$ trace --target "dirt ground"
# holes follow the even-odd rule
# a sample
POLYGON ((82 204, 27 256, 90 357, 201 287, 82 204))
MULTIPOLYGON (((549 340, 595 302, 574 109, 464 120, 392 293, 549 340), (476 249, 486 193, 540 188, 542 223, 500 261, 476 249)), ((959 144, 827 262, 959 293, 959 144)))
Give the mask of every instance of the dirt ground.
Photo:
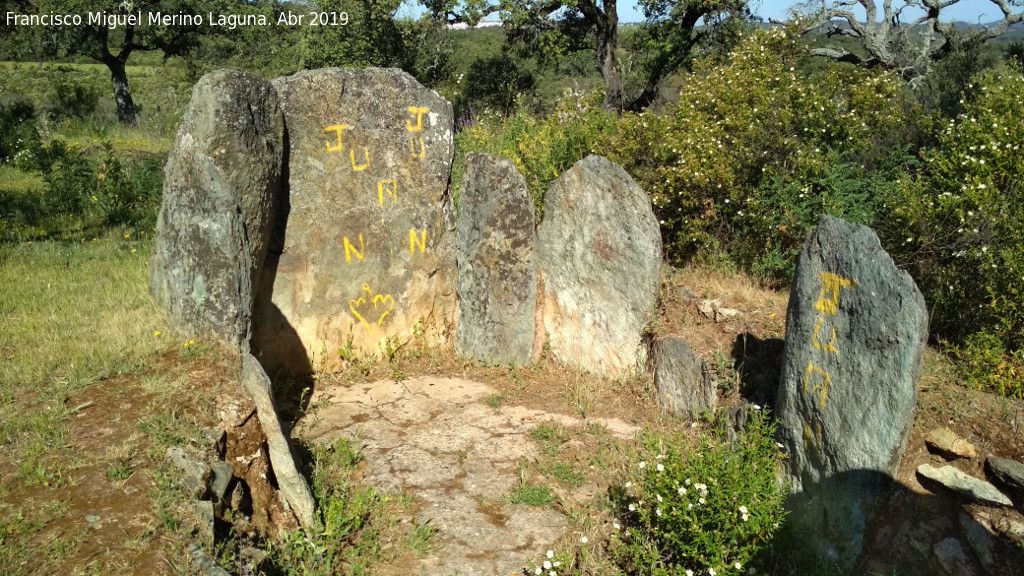
MULTIPOLYGON (((1 567, 0 572, 31 574, 188 574, 194 571, 184 552, 187 542, 173 540, 164 526, 170 521, 154 500, 163 450, 156 446, 146 428, 178 418, 201 445, 204 426, 215 425, 217 397, 242 397, 237 382, 237 358, 222 349, 187 358, 175 350, 155 360, 145 372, 101 380, 67 399, 66 405, 77 409, 69 419, 70 471, 61 487, 26 486, 15 478, 14 464, 0 459, 0 518, 9 518, 19 510, 36 511, 44 525, 18 544, 39 551, 16 566, 1 567)), ((1024 548, 1003 530, 1012 522, 1024 523, 1020 510, 968 503, 934 486, 923 486, 914 471, 920 463, 950 464, 982 479, 985 454, 1024 461, 1024 401, 990 395, 958 386, 952 369, 939 354, 929 349, 920 388, 915 424, 892 497, 880 504, 880 519, 870 530, 860 573, 912 575, 945 574, 934 548, 946 539, 955 537, 965 550, 957 574, 1024 575, 1024 548), (952 461, 929 451, 924 439, 928 432, 943 425, 977 447, 978 457, 952 461), (982 525, 991 540, 992 556, 986 567, 967 541, 973 525, 982 525)), ((745 279, 695 270, 679 270, 665 276, 654 336, 680 335, 707 361, 718 379, 721 406, 736 405, 745 399, 770 405, 781 362, 787 293, 758 286, 745 279), (699 311, 701 302, 711 299, 740 314, 720 321, 699 311)), ((462 407, 473 414, 494 414, 497 405, 587 421, 610 418, 631 426, 656 426, 667 421, 652 399, 652 379, 646 374, 622 381, 595 380, 544 360, 536 366, 513 369, 457 361, 451 354, 406 351, 390 364, 355 365, 340 374, 320 375, 312 382, 314 394, 341 387, 426 376, 459 379, 483 385, 462 407)), ((309 401, 294 385, 278 390, 288 420, 309 401)), ((414 481, 423 489, 419 504, 440 504, 442 497, 429 492, 430 474, 414 481)), ((437 483, 451 482, 435 469, 437 483)), ((437 566, 451 567, 449 560, 440 558, 437 566)), ((402 443, 378 447, 396 450, 402 443)), ((452 462, 453 475, 463 468, 452 462)), ((471 456, 471 445, 460 448, 471 456)), ((416 470, 402 472, 412 478, 416 470)), ((460 464, 473 465, 470 457, 460 464)))

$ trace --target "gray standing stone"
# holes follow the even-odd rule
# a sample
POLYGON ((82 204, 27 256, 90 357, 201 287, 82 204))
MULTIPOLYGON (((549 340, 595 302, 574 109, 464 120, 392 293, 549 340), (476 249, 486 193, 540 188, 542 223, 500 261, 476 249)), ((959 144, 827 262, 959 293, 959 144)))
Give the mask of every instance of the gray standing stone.
POLYGON ((466 159, 466 170, 461 189, 458 231, 458 274, 457 291, 459 300, 455 347, 457 355, 493 362, 525 364, 531 360, 534 340, 537 266, 533 255, 535 239, 535 217, 533 201, 522 176, 510 160, 472 152, 466 159))
POLYGON ((712 410, 715 404, 715 387, 708 374, 703 361, 695 355, 688 344, 680 338, 665 338, 656 342, 652 350, 655 384, 662 407, 672 413, 693 418, 712 410))
POLYGON ((265 289, 254 312, 254 347, 264 363, 302 371, 310 362, 330 368, 342 349, 374 354, 418 334, 426 345, 444 342, 454 319, 455 295, 455 254, 454 219, 448 186, 454 149, 452 105, 401 70, 371 68, 362 70, 333 68, 301 72, 274 80, 285 116, 288 146, 288 192, 283 210, 287 224, 269 253, 261 290, 265 289))
POLYGON ((538 263, 541 270, 541 302, 543 325, 549 338, 551 355, 557 360, 601 377, 618 378, 643 367, 645 355, 641 340, 644 328, 653 314, 659 283, 662 243, 660 230, 648 196, 623 169, 604 158, 592 155, 578 162, 551 184, 545 199, 543 220, 538 230, 538 263))
POLYGON ((797 531, 806 532, 807 552, 819 558, 829 558, 848 570, 860 551, 866 522, 872 513, 873 500, 890 489, 910 432, 927 332, 927 311, 922 295, 908 274, 897 269, 871 229, 824 215, 809 236, 799 257, 788 307, 784 361, 777 403, 780 440, 788 454, 785 465, 792 492, 790 524, 797 531))
POLYGON ((166 165, 162 204, 158 219, 156 247, 151 262, 151 293, 167 311, 175 328, 191 336, 209 332, 229 346, 240 346, 246 338, 250 320, 254 284, 260 273, 269 242, 276 195, 280 187, 283 156, 283 119, 275 92, 269 83, 248 73, 221 70, 205 75, 195 86, 166 165))

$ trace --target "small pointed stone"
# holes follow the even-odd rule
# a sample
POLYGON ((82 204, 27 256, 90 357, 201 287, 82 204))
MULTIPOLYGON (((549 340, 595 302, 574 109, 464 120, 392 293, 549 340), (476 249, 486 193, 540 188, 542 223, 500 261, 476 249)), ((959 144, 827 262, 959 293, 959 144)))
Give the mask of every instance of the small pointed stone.
POLYGON ((957 493, 977 500, 1002 505, 1009 506, 1013 504, 1009 498, 989 483, 964 473, 951 466, 945 466, 937 469, 929 464, 923 464, 916 469, 918 474, 936 482, 957 493))
POLYGON ((977 450, 972 444, 960 437, 950 429, 944 427, 932 430, 926 438, 926 443, 935 449, 945 454, 960 457, 972 458, 977 456, 977 450))

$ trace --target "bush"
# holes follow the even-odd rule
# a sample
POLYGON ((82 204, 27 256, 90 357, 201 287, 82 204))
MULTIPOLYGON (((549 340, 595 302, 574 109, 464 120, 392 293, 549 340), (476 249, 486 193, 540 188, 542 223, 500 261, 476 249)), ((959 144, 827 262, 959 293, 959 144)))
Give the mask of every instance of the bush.
POLYGON ((898 259, 907 264, 933 309, 932 330, 953 343, 964 343, 969 335, 983 332, 998 339, 1007 350, 1019 350, 1024 344, 1024 299, 1021 291, 1024 269, 1024 183, 1024 74, 1008 67, 981 73, 963 101, 964 113, 942 125, 936 146, 924 154, 924 170, 918 177, 902 182, 901 202, 895 207, 892 222, 895 237, 890 248, 898 259))
POLYGON ((1019 349, 1011 354, 1007 352, 1000 338, 989 333, 981 332, 967 337, 962 346, 951 346, 947 351, 956 362, 956 368, 960 381, 969 388, 990 392, 1009 397, 1024 398, 1024 349, 1019 349))
POLYGON ((822 211, 868 224, 893 187, 889 183, 871 175, 903 142, 916 140, 928 123, 896 74, 832 64, 813 76, 804 72, 809 54, 790 31, 776 29, 756 32, 745 38, 724 63, 699 62, 688 77, 676 106, 664 116, 645 114, 625 117, 609 149, 651 195, 670 256, 677 261, 726 252, 736 263, 780 279, 789 273, 795 252, 822 211))
POLYGON ((619 550, 620 561, 626 573, 671 576, 745 573, 757 554, 771 539, 784 517, 783 504, 786 492, 776 481, 775 472, 780 453, 774 441, 774 425, 764 411, 758 411, 736 441, 728 445, 702 436, 698 451, 692 453, 679 447, 681 443, 654 436, 644 439, 646 458, 638 463, 639 481, 626 484, 624 512, 628 533, 623 533, 624 546, 619 550))

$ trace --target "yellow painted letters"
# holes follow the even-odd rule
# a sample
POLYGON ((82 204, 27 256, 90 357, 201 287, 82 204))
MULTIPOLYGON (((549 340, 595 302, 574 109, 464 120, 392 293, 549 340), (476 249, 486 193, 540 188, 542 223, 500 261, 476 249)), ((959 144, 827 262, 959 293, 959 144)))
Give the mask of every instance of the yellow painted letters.
POLYGON ((342 124, 340 125, 335 125, 325 128, 324 132, 336 132, 336 144, 333 146, 330 140, 326 141, 326 148, 327 152, 332 152, 341 151, 343 147, 342 140, 342 131, 343 131, 351 127, 347 125, 342 124))
POLYGON ((831 338, 827 344, 822 344, 819 338, 819 333, 825 318, 819 316, 815 329, 814 328, 813 343, 814 347, 823 350, 834 353, 838 356, 839 352, 834 345, 837 338, 837 330, 835 326, 832 327, 832 333, 831 338))
POLYGON ((821 272, 820 274, 823 284, 819 297, 814 306, 819 312, 830 315, 836 314, 838 310, 839 294, 841 289, 854 287, 858 284, 853 280, 839 275, 826 272, 821 272))
POLYGON ((415 254, 415 249, 418 243, 420 250, 420 254, 424 253, 426 247, 427 233, 425 229, 422 231, 422 235, 420 239, 417 239, 415 229, 410 229, 409 238, 410 236, 410 254, 411 256, 415 254))
POLYGON ((347 237, 342 238, 345 250, 346 263, 351 263, 351 256, 354 254, 358 260, 362 261, 363 259, 364 246, 362 233, 358 237, 360 245, 359 250, 356 250, 347 237))
POLYGON ((378 192, 379 202, 382 207, 384 206, 384 200, 385 194, 389 195, 393 200, 393 202, 397 204, 397 180, 380 180, 378 183, 378 192))
POLYGON ((807 421, 803 421, 803 441, 805 452, 809 444, 814 450, 815 456, 819 458, 819 452, 822 441, 822 431, 820 421, 816 421, 814 430, 807 421))
POLYGON ((425 146, 422 138, 419 138, 419 146, 420 150, 417 154, 415 144, 415 139, 410 138, 410 154, 413 158, 422 159, 425 157, 425 146))
POLYGON ((813 362, 809 362, 805 375, 805 380, 802 394, 807 395, 809 386, 811 392, 818 392, 822 410, 825 406, 828 394, 829 387, 831 380, 831 374, 813 365, 813 362), (812 375, 817 375, 821 376, 821 380, 816 385, 810 386, 812 375))
POLYGON ((422 115, 429 112, 429 108, 425 107, 408 107, 408 112, 416 116, 416 124, 414 125, 407 119, 407 130, 411 132, 418 132, 422 131, 422 115))
POLYGON ((365 160, 364 164, 357 166, 355 158, 355 154, 354 150, 350 150, 350 156, 352 164, 353 171, 360 171, 365 169, 370 166, 370 162, 368 150, 365 146, 364 151, 365 160))

